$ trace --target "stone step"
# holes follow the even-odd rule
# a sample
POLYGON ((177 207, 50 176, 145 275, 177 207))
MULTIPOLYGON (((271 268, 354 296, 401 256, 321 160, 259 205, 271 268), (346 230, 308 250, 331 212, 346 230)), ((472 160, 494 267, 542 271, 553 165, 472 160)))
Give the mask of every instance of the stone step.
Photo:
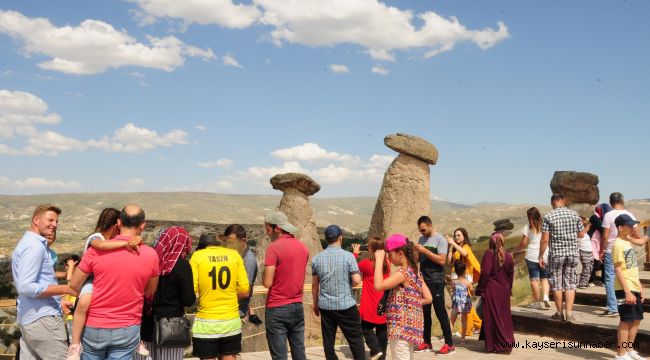
POLYGON ((644 265, 644 270, 646 271, 650 271, 650 262, 645 262, 644 265))
MULTIPOLYGON (((606 303, 606 297, 605 288, 602 286, 596 286, 585 289, 577 289, 575 299, 575 304, 579 304, 600 307, 604 308, 606 303)), ((643 306, 644 312, 650 312, 650 288, 646 287, 642 290, 644 290, 644 301, 643 306)), ((553 294, 551 291, 550 298, 553 299, 553 294)))
MULTIPOLYGON (((537 310, 521 307, 512 307, 513 322, 515 331, 574 341, 601 342, 616 343, 616 333, 619 322, 619 317, 603 317, 596 314, 603 309, 587 305, 575 305, 573 313, 576 319, 573 323, 552 320, 551 316, 555 313, 554 306, 547 310, 537 310)), ((642 319, 636 341, 639 346, 638 352, 650 353, 650 321, 642 319)))
POLYGON ((647 287, 644 285, 650 285, 650 271, 648 271, 646 270, 648 269, 639 271, 639 277, 641 282, 644 287, 647 287))

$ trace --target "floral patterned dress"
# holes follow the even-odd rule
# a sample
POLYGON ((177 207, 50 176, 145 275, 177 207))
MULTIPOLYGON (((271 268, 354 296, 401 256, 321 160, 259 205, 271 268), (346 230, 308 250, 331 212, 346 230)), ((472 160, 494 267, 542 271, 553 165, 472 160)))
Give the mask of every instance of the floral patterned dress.
POLYGON ((401 272, 405 277, 408 285, 401 284, 391 290, 387 301, 386 320, 388 327, 388 335, 389 339, 394 339, 403 340, 415 345, 421 344, 423 340, 424 319, 422 307, 422 296, 423 279, 409 267, 400 267, 397 271, 401 272))

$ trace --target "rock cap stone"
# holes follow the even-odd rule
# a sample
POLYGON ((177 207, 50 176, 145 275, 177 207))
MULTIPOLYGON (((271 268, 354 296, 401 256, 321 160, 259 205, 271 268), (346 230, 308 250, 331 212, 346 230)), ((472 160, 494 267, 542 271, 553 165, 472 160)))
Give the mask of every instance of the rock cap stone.
POLYGON ((564 195, 566 206, 576 203, 585 203, 593 205, 597 204, 600 196, 598 185, 599 181, 598 176, 590 173, 571 171, 556 171, 553 176, 550 183, 550 187, 553 193, 558 193, 564 195))
POLYGON ((394 135, 389 135, 384 138, 384 142, 386 146, 397 152, 415 157, 431 165, 435 165, 438 158, 438 151, 434 145, 422 138, 402 133, 398 133, 394 135))
POLYGON ((279 190, 284 192, 286 189, 293 188, 307 195, 312 195, 318 192, 321 188, 319 184, 310 177, 304 174, 298 173, 285 173, 273 176, 270 180, 273 189, 279 190))

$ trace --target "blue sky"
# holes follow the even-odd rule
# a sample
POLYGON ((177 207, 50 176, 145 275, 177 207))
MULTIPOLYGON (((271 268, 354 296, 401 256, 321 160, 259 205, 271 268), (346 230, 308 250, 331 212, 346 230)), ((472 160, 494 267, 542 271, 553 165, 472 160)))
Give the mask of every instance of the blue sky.
POLYGON ((377 195, 385 169, 396 154, 382 144, 385 135, 402 132, 423 137, 439 148, 439 163, 431 168, 431 191, 436 197, 462 202, 548 203, 549 183, 555 170, 589 171, 600 176, 601 201, 612 191, 621 191, 629 198, 648 198, 650 170, 646 163, 650 133, 650 3, 646 1, 486 1, 258 0, 232 4, 229 0, 35 1, 6 1, 0 4, 0 194, 119 191, 203 191, 243 194, 276 194, 267 181, 275 172, 304 171, 322 184, 321 197, 377 195))

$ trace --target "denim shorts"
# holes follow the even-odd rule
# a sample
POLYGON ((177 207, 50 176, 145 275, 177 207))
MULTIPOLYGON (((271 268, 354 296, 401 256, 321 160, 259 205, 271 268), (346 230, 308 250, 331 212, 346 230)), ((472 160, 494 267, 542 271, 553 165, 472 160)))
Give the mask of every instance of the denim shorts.
POLYGON ((546 268, 541 268, 537 262, 533 262, 527 259, 525 259, 529 274, 529 279, 533 280, 542 278, 545 279, 549 278, 549 276, 548 272, 546 268))

